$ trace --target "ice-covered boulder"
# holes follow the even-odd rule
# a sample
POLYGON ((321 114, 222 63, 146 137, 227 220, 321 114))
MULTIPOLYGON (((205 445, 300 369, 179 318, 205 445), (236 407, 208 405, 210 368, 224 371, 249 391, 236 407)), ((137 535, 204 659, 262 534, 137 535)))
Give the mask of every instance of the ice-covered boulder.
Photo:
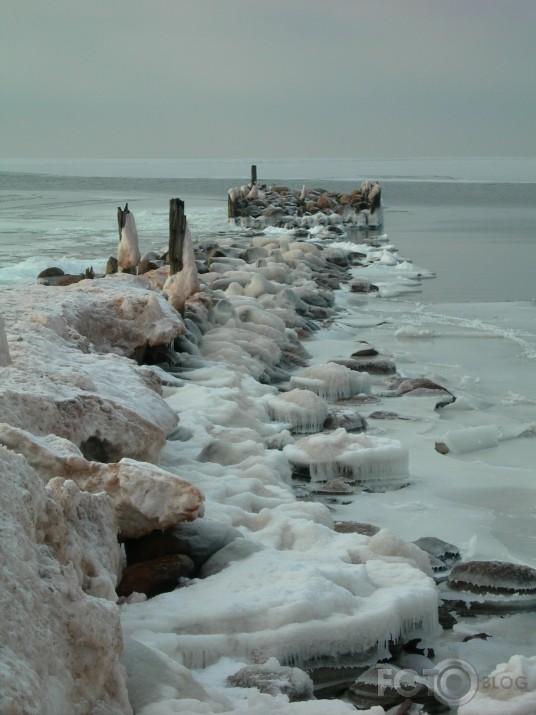
POLYGON ((324 398, 334 400, 353 396, 361 393, 370 394, 370 378, 368 374, 354 371, 344 366, 331 362, 323 364, 313 365, 305 368, 292 375, 290 382, 291 388, 308 389, 324 398))
POLYGON ((265 663, 246 666, 227 678, 228 685, 232 687, 255 687, 262 692, 268 693, 275 696, 280 693, 286 694, 291 702, 309 700, 313 699, 313 682, 309 675, 300 669, 281 666, 275 658, 271 658, 265 663))
POLYGON ((124 274, 116 278, 88 281, 53 291, 45 286, 33 286, 31 290, 18 288, 0 289, 10 340, 12 363, 4 368, 0 385, 0 412, 3 421, 40 435, 57 434, 75 443, 88 457, 106 461, 116 461, 124 456, 157 463, 166 435, 177 425, 177 417, 161 397, 161 382, 153 370, 124 359, 140 346, 164 344, 185 331, 183 322, 160 295, 142 286, 142 279, 124 274))
POLYGON ((0 712, 5 713, 26 713, 30 715, 86 715, 97 712, 105 712, 111 715, 131 715, 132 711, 127 699, 124 672, 118 660, 122 645, 118 608, 115 604, 115 586, 120 569, 120 556, 113 505, 105 494, 88 494, 80 491, 73 481, 55 478, 46 486, 22 456, 0 447, 0 472, 2 476, 0 499, 2 538, 0 545, 0 604, 2 615, 0 626, 0 712))
POLYGON ((314 392, 297 388, 274 396, 270 395, 265 398, 270 417, 275 421, 289 423, 294 432, 314 432, 320 430, 328 413, 328 408, 326 402, 314 392))
POLYGON ((407 450, 394 440, 362 434, 350 434, 342 427, 330 433, 318 433, 301 439, 293 444, 285 445, 283 452, 291 463, 299 468, 308 469, 313 481, 323 481, 342 477, 356 483, 369 490, 376 491, 398 488, 407 484, 409 480, 408 468, 409 458, 407 450))
POLYGON ((203 512, 203 496, 199 490, 184 480, 151 464, 124 459, 117 463, 107 464, 86 460, 76 446, 66 440, 54 435, 40 437, 0 422, 0 444, 23 455, 45 482, 56 476, 72 479, 82 490, 93 493, 105 492, 111 498, 122 538, 137 538, 156 529, 166 529, 182 521, 191 521, 203 512))
MULTIPOLYGON (((263 662, 271 656, 283 664, 308 669, 324 665, 339 666, 358 663, 372 663, 387 656, 389 641, 416 637, 420 633, 432 633, 437 626, 437 596, 433 580, 409 562, 412 558, 398 553, 383 536, 368 550, 365 537, 336 534, 325 527, 308 523, 305 519, 293 525, 285 518, 289 533, 280 535, 290 548, 267 548, 253 552, 245 560, 230 562, 225 569, 170 594, 163 594, 145 603, 130 604, 123 609, 123 632, 133 636, 143 628, 146 642, 156 642, 166 633, 168 651, 180 653, 187 667, 199 667, 213 663, 223 656, 254 662, 263 662), (292 525, 295 530, 296 548, 290 547, 292 525)), ((285 529, 281 521, 279 531, 285 529)))

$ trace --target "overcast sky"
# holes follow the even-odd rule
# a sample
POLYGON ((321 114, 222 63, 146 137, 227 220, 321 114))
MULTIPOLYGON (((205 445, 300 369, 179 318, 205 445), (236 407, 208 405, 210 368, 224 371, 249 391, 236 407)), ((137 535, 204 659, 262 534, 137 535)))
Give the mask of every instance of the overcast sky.
POLYGON ((536 156, 536 0, 221 0, 0 0, 0 156, 143 157, 265 157, 536 156))

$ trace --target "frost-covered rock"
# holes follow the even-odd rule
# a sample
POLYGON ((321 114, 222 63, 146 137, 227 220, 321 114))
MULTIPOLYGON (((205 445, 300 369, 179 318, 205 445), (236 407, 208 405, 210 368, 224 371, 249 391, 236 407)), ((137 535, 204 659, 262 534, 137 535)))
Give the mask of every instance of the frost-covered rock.
POLYGON ((177 417, 161 397, 161 383, 153 370, 123 359, 140 346, 164 344, 184 331, 184 324, 161 296, 143 286, 143 280, 124 274, 115 278, 83 281, 77 285, 55 290, 42 286, 34 286, 31 291, 18 288, 0 289, 4 313, 8 319, 12 364, 4 368, 0 385, 0 413, 4 422, 39 435, 57 434, 75 443, 87 456, 105 461, 116 461, 124 456, 157 462, 166 436, 177 424, 177 417))
POLYGON ((498 561, 469 561, 455 566, 452 571, 448 583, 450 587, 462 590, 467 590, 477 593, 506 594, 532 594, 536 596, 536 569, 522 565, 498 561))
POLYGON ((243 668, 227 678, 227 683, 232 687, 255 687, 261 691, 275 696, 280 693, 286 694, 290 702, 308 700, 313 699, 313 682, 309 675, 300 669, 281 666, 274 657, 261 664, 254 664, 243 668))
MULTIPOLYGON (((305 668, 361 662, 373 663, 388 654, 387 644, 390 640, 407 639, 419 633, 432 633, 437 626, 437 594, 432 579, 409 562, 411 558, 393 548, 393 540, 382 536, 368 549, 366 537, 338 534, 320 525, 286 516, 279 521, 278 531, 285 547, 264 549, 251 554, 245 560, 232 562, 225 569, 187 587, 142 603, 124 606, 123 625, 126 634, 133 636, 143 628, 146 643, 157 642, 165 633, 169 648, 181 653, 184 664, 190 667, 201 667, 215 662, 222 656, 253 662, 264 662, 271 656, 283 664, 305 668), (291 529, 296 531, 292 544, 291 529)), ((266 539, 271 530, 268 526, 255 534, 260 539, 266 539)), ((413 545, 414 553, 420 552, 424 564, 427 556, 413 545)))
POLYGON ((333 400, 353 396, 361 393, 370 394, 370 378, 368 374, 354 371, 344 366, 332 362, 306 367, 292 375, 290 382, 291 388, 309 389, 321 397, 333 400))
POLYGON ((199 490, 184 480, 151 464, 124 459, 118 463, 106 464, 86 460, 75 446, 66 440, 52 435, 37 437, 28 432, 0 423, 0 444, 24 455, 28 462, 46 482, 56 476, 72 479, 82 490, 93 493, 105 492, 111 498, 122 538, 136 538, 157 529, 166 529, 182 521, 191 521, 203 512, 203 496, 199 490))
POLYGON ((132 711, 127 699, 124 672, 118 661, 122 643, 118 609, 115 603, 115 586, 120 569, 120 558, 113 507, 107 495, 82 493, 72 481, 55 478, 46 486, 22 457, 0 446, 0 472, 2 476, 0 507, 2 528, 1 553, 0 603, 2 614, 0 629, 2 648, 0 656, 0 712, 5 713, 24 713, 28 715, 87 715, 98 712, 113 715, 131 715, 132 711))
POLYGON ((310 390, 294 389, 275 396, 267 396, 266 401, 270 416, 273 420, 290 424, 292 430, 296 432, 314 432, 320 430, 328 413, 327 403, 319 396, 310 390))
POLYGON ((284 453, 291 463, 302 469, 308 469, 312 479, 316 481, 329 480, 342 477, 359 484, 364 488, 375 491, 396 488, 406 485, 409 479, 408 470, 409 457, 407 450, 394 440, 362 434, 350 434, 342 427, 330 433, 318 433, 301 439, 284 447, 284 453))

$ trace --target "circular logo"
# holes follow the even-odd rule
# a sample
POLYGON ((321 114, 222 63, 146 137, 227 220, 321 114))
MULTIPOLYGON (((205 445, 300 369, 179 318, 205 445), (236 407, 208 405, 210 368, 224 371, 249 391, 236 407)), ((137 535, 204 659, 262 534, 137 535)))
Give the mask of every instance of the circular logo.
POLYGON ((434 694, 439 700, 450 707, 458 707, 467 703, 474 697, 478 687, 478 676, 473 666, 464 660, 450 658, 440 662, 433 668, 434 680, 434 694))

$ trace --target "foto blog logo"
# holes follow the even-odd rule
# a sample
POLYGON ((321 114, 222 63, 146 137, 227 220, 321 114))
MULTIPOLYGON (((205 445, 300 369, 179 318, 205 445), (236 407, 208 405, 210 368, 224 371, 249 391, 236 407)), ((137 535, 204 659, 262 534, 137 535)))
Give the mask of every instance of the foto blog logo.
POLYGON ((459 707, 471 701, 478 690, 485 692, 487 690, 508 690, 514 688, 518 691, 526 690, 528 685, 527 679, 523 676, 514 677, 511 673, 503 672, 480 679, 474 667, 466 661, 461 659, 450 658, 441 661, 432 668, 424 669, 421 675, 410 668, 396 671, 387 667, 378 669, 378 694, 383 695, 387 689, 393 690, 403 697, 411 699, 426 690, 440 702, 450 707, 459 707))

